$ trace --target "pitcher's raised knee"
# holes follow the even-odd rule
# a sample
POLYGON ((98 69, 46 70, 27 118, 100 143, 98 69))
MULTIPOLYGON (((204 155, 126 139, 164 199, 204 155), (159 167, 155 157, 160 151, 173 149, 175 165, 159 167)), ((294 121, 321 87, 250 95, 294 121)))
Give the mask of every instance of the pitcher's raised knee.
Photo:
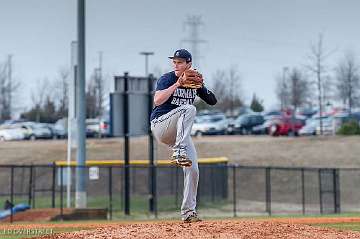
POLYGON ((193 116, 197 115, 196 114, 196 108, 195 106, 190 104, 187 104, 182 106, 186 111, 187 114, 193 116))

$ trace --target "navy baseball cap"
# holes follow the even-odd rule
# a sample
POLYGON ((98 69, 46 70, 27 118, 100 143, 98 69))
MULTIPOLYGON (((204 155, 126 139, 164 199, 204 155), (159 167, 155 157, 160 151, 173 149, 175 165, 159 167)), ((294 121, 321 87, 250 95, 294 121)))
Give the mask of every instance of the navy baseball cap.
POLYGON ((169 57, 170 59, 177 58, 181 58, 186 60, 186 62, 192 62, 192 57, 190 52, 185 49, 179 49, 174 52, 174 55, 169 57))

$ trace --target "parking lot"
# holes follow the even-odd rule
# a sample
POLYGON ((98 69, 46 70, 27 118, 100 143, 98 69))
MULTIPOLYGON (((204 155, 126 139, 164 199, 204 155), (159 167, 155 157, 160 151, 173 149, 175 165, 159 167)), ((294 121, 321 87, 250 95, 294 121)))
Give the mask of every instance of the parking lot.
MULTIPOLYGON (((63 139, 67 137, 68 131, 68 122, 67 118, 63 118, 54 123, 41 123, 29 121, 21 120, 10 120, 0 123, 0 141, 9 141, 30 140, 32 141, 42 139, 63 139)), ((86 119, 86 136, 90 138, 91 137, 98 137, 98 138, 110 136, 109 128, 109 124, 107 120, 95 118, 93 119, 86 119)))

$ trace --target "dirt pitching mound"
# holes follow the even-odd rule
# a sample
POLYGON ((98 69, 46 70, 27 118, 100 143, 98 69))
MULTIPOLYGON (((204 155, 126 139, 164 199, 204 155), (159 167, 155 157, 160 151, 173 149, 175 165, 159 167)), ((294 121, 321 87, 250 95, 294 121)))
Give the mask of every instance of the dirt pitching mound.
POLYGON ((142 238, 148 239, 153 238, 222 238, 262 239, 264 238, 275 239, 329 239, 360 238, 360 232, 344 231, 298 224, 291 224, 272 221, 260 221, 244 220, 240 221, 230 220, 222 221, 208 221, 186 224, 179 222, 151 222, 128 224, 120 224, 104 226, 99 225, 100 227, 94 230, 85 230, 69 233, 63 233, 39 237, 37 238, 57 239, 84 238, 88 239, 97 238, 111 238, 115 239, 142 238))

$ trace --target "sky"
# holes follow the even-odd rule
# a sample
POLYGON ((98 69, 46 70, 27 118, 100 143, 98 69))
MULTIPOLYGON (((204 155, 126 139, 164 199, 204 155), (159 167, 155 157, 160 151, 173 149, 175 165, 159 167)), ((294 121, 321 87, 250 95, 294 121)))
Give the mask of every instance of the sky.
MULTIPOLYGON (((107 79, 108 91, 112 89, 114 75, 120 75, 127 71, 132 75, 142 76, 145 70, 144 57, 138 53, 142 51, 152 51, 156 54, 150 57, 150 73, 159 68, 163 71, 171 69, 169 57, 175 50, 181 47, 191 49, 182 40, 190 35, 183 25, 189 15, 200 15, 203 23, 200 29, 200 38, 206 41, 199 48, 202 58, 193 60, 199 62, 198 70, 203 73, 205 80, 211 90, 211 81, 217 70, 227 70, 235 66, 241 77, 241 94, 248 105, 254 93, 263 100, 266 109, 274 108, 278 102, 275 93, 275 79, 282 71, 284 67, 302 67, 309 63, 310 45, 317 42, 320 32, 324 37, 324 48, 333 52, 326 61, 330 73, 346 51, 352 50, 357 56, 360 52, 360 31, 358 25, 360 21, 360 1, 352 0, 229 0, 225 1, 185 0, 181 1, 165 0, 86 0, 86 69, 87 79, 98 64, 99 51, 103 52, 103 71, 107 79)), ((36 91, 39 82, 46 77, 51 83, 58 75, 59 69, 70 66, 70 42, 76 40, 77 0, 1 0, 0 17, 0 62, 4 62, 9 54, 13 54, 13 77, 21 83, 15 103, 18 110, 31 107, 31 94, 36 91)))

